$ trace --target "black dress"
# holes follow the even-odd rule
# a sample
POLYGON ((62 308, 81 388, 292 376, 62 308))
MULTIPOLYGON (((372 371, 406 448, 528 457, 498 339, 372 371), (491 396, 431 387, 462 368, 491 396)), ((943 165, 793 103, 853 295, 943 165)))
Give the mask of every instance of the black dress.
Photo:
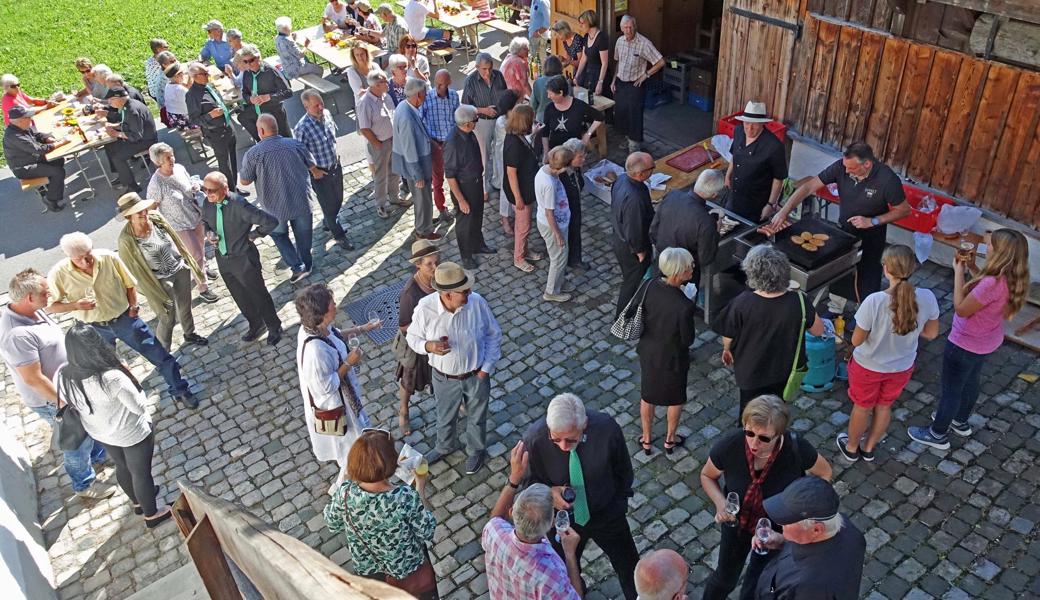
POLYGON ((669 285, 659 278, 655 278, 649 282, 643 306, 644 328, 636 349, 640 359, 642 400, 656 406, 670 406, 684 404, 687 400, 686 391, 689 366, 689 347, 695 336, 694 323, 695 305, 679 288, 669 285))
MULTIPOLYGON (((399 363, 396 372, 396 377, 406 391, 410 394, 423 390, 432 384, 432 371, 426 355, 420 355, 416 353, 416 359, 415 366, 408 368, 399 363)), ((415 308, 419 301, 428 294, 420 287, 414 276, 413 276, 401 291, 399 303, 399 327, 410 325, 415 308)))

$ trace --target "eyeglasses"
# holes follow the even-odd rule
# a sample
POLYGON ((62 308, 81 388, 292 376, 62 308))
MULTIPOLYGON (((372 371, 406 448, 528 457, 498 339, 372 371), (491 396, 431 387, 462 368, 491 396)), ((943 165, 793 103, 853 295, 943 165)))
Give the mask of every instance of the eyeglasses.
POLYGON ((80 73, 84 75, 88 74, 92 71, 89 69, 85 70, 79 70, 80 73))
POLYGON ((218 193, 224 189, 221 187, 216 187, 214 188, 206 186, 202 186, 205 193, 209 194, 213 194, 218 193))
POLYGON ((242 60, 243 64, 253 64, 258 63, 259 59, 255 57, 251 58, 245 58, 242 60))
POLYGON ((771 443, 777 437, 771 436, 759 435, 750 430, 746 430, 744 431, 746 438, 751 439, 756 438, 760 441, 764 443, 771 443))
POLYGON ((407 49, 417 49, 417 44, 406 44, 405 47, 407 49))

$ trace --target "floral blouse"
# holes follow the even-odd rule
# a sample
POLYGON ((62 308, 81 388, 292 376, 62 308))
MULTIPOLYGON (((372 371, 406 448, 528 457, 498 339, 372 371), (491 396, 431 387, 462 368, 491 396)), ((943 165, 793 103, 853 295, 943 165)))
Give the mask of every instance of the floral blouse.
POLYGON ((353 560, 355 571, 358 575, 388 574, 396 578, 403 578, 412 573, 424 562, 426 542, 432 539, 437 519, 424 507, 416 490, 408 486, 398 486, 388 492, 374 493, 363 490, 356 482, 348 481, 342 484, 324 510, 324 518, 331 533, 345 532, 349 551, 353 560), (349 511, 349 520, 344 514, 349 511))

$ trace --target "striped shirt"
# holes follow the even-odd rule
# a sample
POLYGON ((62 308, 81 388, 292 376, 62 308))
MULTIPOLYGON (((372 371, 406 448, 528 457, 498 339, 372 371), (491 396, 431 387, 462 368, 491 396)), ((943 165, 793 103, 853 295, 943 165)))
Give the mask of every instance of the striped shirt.
POLYGON ((255 181, 258 201, 261 207, 282 223, 311 213, 309 201, 312 194, 309 168, 316 163, 307 148, 297 140, 278 135, 274 135, 260 141, 245 153, 240 170, 240 178, 244 181, 255 181))
POLYGON ((310 152, 314 159, 316 165, 325 170, 330 170, 338 164, 339 160, 336 150, 336 139, 337 127, 329 111, 324 109, 321 122, 306 112, 293 129, 294 138, 302 143, 310 152))
POLYGON ((395 20, 383 26, 382 31, 384 38, 384 48, 392 54, 398 52, 401 38, 408 34, 408 30, 400 24, 399 19, 395 18, 395 20))
POLYGON ((152 225, 149 235, 144 238, 135 238, 145 261, 157 278, 162 279, 172 276, 185 266, 184 261, 172 240, 164 231, 152 225))
MULTIPOLYGON (((483 108, 491 106, 496 106, 501 93, 507 89, 506 81, 501 71, 492 68, 490 76, 490 83, 482 78, 479 71, 475 70, 467 76, 465 80, 461 99, 463 103, 472 105, 478 108, 483 108)), ((492 119, 496 117, 479 115, 479 119, 492 119)))
POLYGON ((662 59, 662 55, 648 38, 637 32, 631 42, 623 35, 617 39, 615 50, 615 59, 617 63, 616 74, 617 78, 626 82, 633 82, 648 71, 650 67, 662 59))
POLYGON ((454 90, 448 89, 445 97, 439 97, 435 88, 428 90, 424 103, 420 108, 420 115, 430 137, 443 143, 455 128, 454 112, 460 105, 458 93, 454 90))
POLYGON ((513 524, 499 517, 493 517, 484 528, 481 541, 485 554, 486 572, 490 598, 494 600, 578 600, 580 597, 571 584, 565 563, 544 537, 536 544, 523 543, 515 536, 513 524))

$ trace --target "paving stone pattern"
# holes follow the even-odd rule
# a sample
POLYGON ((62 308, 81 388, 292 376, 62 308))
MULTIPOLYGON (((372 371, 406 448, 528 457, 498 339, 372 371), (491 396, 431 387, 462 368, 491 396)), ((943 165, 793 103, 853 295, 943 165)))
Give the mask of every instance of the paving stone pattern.
MULTIPOLYGON (((431 497, 438 523, 432 549, 444 599, 487 598, 480 533, 507 473, 508 450, 557 392, 577 392, 591 407, 612 413, 628 435, 637 477, 628 515, 640 549, 675 547, 690 562, 690 595, 695 598, 716 559, 719 536, 712 509, 698 483, 698 472, 713 441, 734 422, 738 403, 731 373, 719 362, 720 340, 700 323, 680 432, 687 436, 686 448, 668 456, 658 447, 650 458, 637 451, 639 369, 634 347, 608 335, 620 275, 609 247, 609 207, 588 194, 584 200, 586 255, 595 270, 567 279, 577 287, 576 300, 563 305, 544 302, 545 263, 532 275, 511 267, 510 244, 498 227, 496 206, 486 210, 485 233, 499 253, 484 260, 476 274, 476 289, 487 298, 504 331, 503 355, 493 379, 488 467, 475 476, 463 476, 461 452, 432 468, 431 497)), ((1040 437, 1036 385, 1017 376, 1040 371, 1037 356, 1006 343, 984 369, 983 394, 970 438, 953 437, 953 449, 942 454, 907 441, 905 426, 924 423, 935 404, 944 340, 922 343, 917 371, 896 407, 889 437, 874 463, 848 466, 838 456, 833 437, 846 426, 849 404, 843 388, 796 399, 793 429, 815 444, 832 463, 843 509, 866 535, 869 551, 861 590, 867 598, 1019 598, 1040 595, 1040 542, 1037 538, 1040 437)), ((271 241, 262 241, 265 274, 289 333, 277 349, 239 341, 245 325, 219 280, 215 286, 220 302, 196 306, 196 323, 212 344, 177 351, 203 402, 197 411, 180 410, 161 389, 161 378, 138 356, 123 350, 135 373, 143 378, 157 431, 154 473, 167 503, 175 499, 177 481, 187 482, 239 504, 350 569, 343 536, 328 533, 321 515, 337 467, 316 462, 309 448, 294 363, 297 318, 291 304, 294 289, 271 241)), ((28 447, 33 458, 43 526, 62 598, 125 598, 189 560, 174 525, 147 531, 122 493, 107 501, 88 503, 72 496, 57 453, 49 451, 49 428, 22 406, 6 372, 1 393, 5 422, 28 447)), ((381 221, 367 197, 367 169, 358 162, 345 175, 348 200, 342 217, 358 250, 346 252, 316 230, 316 271, 308 281, 328 281, 342 306, 407 275, 412 211, 381 221)), ((396 426, 394 364, 388 348, 367 342, 360 374, 367 410, 380 423, 396 426)), ((592 544, 585 555, 585 574, 593 600, 620 598, 618 583, 602 553, 592 544)), ((943 310, 943 334, 950 328, 952 271, 930 264, 915 275, 915 283, 934 289, 943 310)), ((414 399, 410 442, 425 451, 432 440, 434 403, 429 394, 414 399)), ((446 259, 458 259, 453 234, 444 246, 446 259)), ((614 161, 623 161, 617 135, 611 140, 614 161)), ((664 426, 661 414, 654 429, 660 447, 664 426)), ((655 156, 673 149, 654 139, 655 156)), ((111 465, 100 478, 115 483, 111 465)), ((543 247, 534 230, 534 247, 543 247)))

